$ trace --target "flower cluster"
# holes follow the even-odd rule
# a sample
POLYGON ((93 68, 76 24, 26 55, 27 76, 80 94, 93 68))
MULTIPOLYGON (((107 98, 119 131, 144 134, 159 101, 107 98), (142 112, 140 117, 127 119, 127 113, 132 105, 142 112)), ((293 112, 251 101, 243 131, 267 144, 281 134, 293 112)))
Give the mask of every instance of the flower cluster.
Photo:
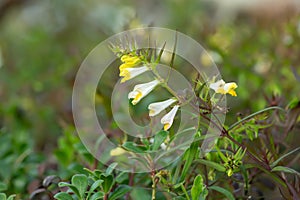
MULTIPOLYGON (((144 61, 140 56, 132 54, 126 54, 121 57, 121 61, 124 63, 119 66, 120 74, 118 74, 122 77, 121 82, 122 83, 135 77, 147 71, 152 70, 151 66, 144 61)), ((138 103, 153 90, 157 86, 162 83, 161 80, 155 79, 154 80, 146 83, 136 85, 133 89, 128 95, 128 99, 132 99, 131 104, 135 105, 138 103)), ((152 103, 148 106, 149 112, 149 117, 154 117, 173 104, 178 101, 175 97, 159 102, 152 103)), ((161 118, 161 122, 164 126, 164 130, 169 130, 173 123, 176 114, 179 108, 179 105, 175 105, 168 113, 161 118)))
MULTIPOLYGON (((122 77, 121 82, 122 83, 133 78, 138 76, 148 71, 153 71, 155 79, 149 82, 136 85, 133 89, 128 95, 128 99, 132 99, 131 104, 135 105, 138 103, 154 89, 154 88, 163 83, 164 80, 155 73, 155 66, 151 65, 143 56, 138 55, 134 53, 130 53, 124 54, 120 58, 123 63, 119 67, 120 73, 118 74, 122 77)), ((225 83, 222 79, 209 85, 210 89, 213 89, 216 93, 225 94, 229 94, 233 96, 237 96, 235 89, 237 88, 237 84, 233 82, 229 83, 225 83)), ((154 117, 173 104, 179 101, 176 97, 171 98, 160 102, 151 103, 148 107, 149 111, 149 117, 154 117)), ((164 126, 164 130, 169 130, 172 125, 177 112, 179 108, 179 102, 165 115, 161 118, 161 122, 164 126)))

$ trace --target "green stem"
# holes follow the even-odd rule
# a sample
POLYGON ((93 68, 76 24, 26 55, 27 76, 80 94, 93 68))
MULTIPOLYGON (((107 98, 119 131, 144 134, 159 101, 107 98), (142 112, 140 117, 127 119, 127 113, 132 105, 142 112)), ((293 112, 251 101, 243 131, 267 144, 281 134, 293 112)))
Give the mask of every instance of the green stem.
POLYGON ((181 184, 181 188, 183 191, 185 195, 187 200, 190 200, 190 198, 183 184, 181 184))
POLYGON ((180 101, 181 100, 173 89, 169 87, 167 83, 159 74, 155 68, 157 66, 151 66, 151 68, 150 66, 151 70, 156 77, 161 83, 162 87, 163 87, 170 93, 180 101))
POLYGON ((152 172, 151 177, 152 175, 152 198, 150 199, 155 200, 156 198, 156 182, 157 184, 156 179, 155 172, 152 172))

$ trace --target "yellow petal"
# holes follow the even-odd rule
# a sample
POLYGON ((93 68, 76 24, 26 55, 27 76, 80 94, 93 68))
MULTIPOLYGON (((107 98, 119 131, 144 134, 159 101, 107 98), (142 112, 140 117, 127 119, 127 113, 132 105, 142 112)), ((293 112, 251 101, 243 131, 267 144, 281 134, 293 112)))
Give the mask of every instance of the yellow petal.
POLYGON ((164 130, 166 131, 170 128, 170 124, 168 123, 167 122, 164 126, 164 130))
POLYGON ((140 62, 140 58, 136 56, 123 55, 121 58, 121 61, 125 63, 136 64, 139 62, 140 62))
POLYGON ((132 102, 133 105, 137 105, 136 104, 140 99, 142 96, 142 92, 141 91, 137 91, 138 93, 135 97, 132 102))
POLYGON ((237 96, 236 92, 232 89, 233 90, 228 91, 229 94, 233 96, 237 96))
POLYGON ((237 96, 236 92, 235 91, 236 88, 238 87, 236 83, 232 82, 234 83, 226 83, 228 84, 227 89, 227 93, 233 96, 237 96))
POLYGON ((135 66, 135 64, 131 64, 126 63, 122 64, 119 66, 119 69, 120 71, 127 68, 131 68, 135 66))

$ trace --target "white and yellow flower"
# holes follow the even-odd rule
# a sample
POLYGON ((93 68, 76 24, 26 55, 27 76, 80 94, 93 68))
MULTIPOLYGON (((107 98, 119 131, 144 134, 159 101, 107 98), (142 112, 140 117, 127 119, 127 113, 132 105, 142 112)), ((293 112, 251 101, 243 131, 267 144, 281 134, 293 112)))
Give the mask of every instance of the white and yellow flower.
POLYGON ((233 96, 237 96, 236 92, 235 91, 236 88, 238 87, 236 83, 235 82, 225 83, 225 81, 221 79, 221 80, 218 81, 214 83, 211 83, 209 87, 215 91, 216 93, 225 94, 229 94, 233 96))
POLYGON ((133 105, 136 105, 140 100, 151 92, 160 82, 157 80, 155 80, 150 82, 142 84, 139 84, 134 87, 133 91, 131 91, 128 95, 128 99, 133 99, 132 102, 133 105))
POLYGON ((179 108, 179 106, 177 105, 173 107, 170 112, 169 111, 166 115, 165 114, 161 120, 161 122, 164 126, 164 129, 165 131, 169 129, 172 125, 176 114, 179 108))
POLYGON ((173 99, 164 100, 166 101, 152 103, 148 106, 149 112, 149 116, 152 117, 158 114, 165 109, 171 105, 178 100, 171 98, 173 99))
POLYGON ((133 68, 125 68, 121 70, 120 69, 120 73, 119 76, 123 77, 121 81, 121 83, 122 83, 135 77, 149 70, 149 68, 145 66, 141 66, 143 67, 133 68))

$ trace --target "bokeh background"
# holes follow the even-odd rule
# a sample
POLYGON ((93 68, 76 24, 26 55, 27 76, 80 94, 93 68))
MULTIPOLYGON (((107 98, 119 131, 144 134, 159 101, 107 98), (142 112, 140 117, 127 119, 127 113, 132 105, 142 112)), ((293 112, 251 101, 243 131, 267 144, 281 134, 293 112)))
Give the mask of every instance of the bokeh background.
MULTIPOLYGON (((208 50, 218 66, 225 81, 236 81, 239 86, 237 90, 238 98, 228 98, 228 104, 231 109, 227 116, 226 123, 231 124, 240 115, 245 115, 271 105, 277 105, 285 107, 291 102, 300 99, 300 2, 295 0, 256 0, 247 2, 242 0, 215 0, 211 1, 189 0, 154 0, 150 1, 130 0, 119 1, 115 0, 88 1, 72 0, 0 0, 0 142, 0 182, 6 184, 7 193, 15 193, 24 198, 34 191, 46 175, 57 174, 66 180, 73 174, 94 163, 93 159, 86 151, 77 137, 72 120, 71 99, 73 82, 77 71, 82 61, 97 44, 116 33, 133 28, 152 26, 163 27, 177 30, 194 38, 208 50)), ((110 97, 103 91, 99 96, 99 105, 110 97)), ((106 109, 107 105, 101 105, 98 113, 110 117, 106 109)), ((114 86, 108 82, 107 89, 114 86)))

